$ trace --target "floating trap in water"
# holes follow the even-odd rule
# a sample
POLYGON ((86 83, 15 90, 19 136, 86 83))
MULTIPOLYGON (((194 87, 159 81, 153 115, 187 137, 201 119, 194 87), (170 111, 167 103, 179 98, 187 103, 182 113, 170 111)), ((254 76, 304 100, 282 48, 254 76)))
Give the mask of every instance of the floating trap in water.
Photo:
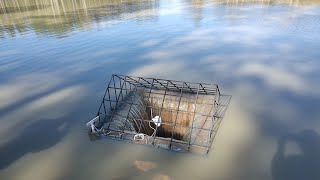
POLYGON ((213 140, 213 129, 216 124, 217 118, 217 109, 219 105, 220 93, 218 85, 212 84, 183 82, 179 81, 118 75, 113 74, 106 91, 98 112, 97 117, 87 123, 87 126, 91 128, 91 132, 97 135, 101 135, 120 140, 127 140, 139 144, 145 144, 163 148, 181 151, 204 152, 208 153, 213 140))

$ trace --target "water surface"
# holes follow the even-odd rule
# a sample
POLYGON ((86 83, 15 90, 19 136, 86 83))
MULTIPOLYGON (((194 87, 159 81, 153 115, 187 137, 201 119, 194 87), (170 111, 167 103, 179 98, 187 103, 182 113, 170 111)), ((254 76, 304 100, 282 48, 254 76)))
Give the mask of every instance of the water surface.
POLYGON ((214 0, 161 0, 157 1, 127 0, 74 0, 70 1, 48 0, 18 0, 12 1, 0 0, 0 179, 153 179, 161 175, 175 179, 272 179, 276 180, 289 179, 320 179, 320 174, 317 169, 320 165, 320 90, 320 50, 320 1, 316 0, 236 1, 214 0), (84 124, 95 116, 109 78, 112 73, 200 82, 218 83, 223 94, 232 95, 232 99, 208 156, 184 154, 107 140, 90 141, 84 124), (134 167, 142 161, 152 163, 152 168, 144 172, 134 167))

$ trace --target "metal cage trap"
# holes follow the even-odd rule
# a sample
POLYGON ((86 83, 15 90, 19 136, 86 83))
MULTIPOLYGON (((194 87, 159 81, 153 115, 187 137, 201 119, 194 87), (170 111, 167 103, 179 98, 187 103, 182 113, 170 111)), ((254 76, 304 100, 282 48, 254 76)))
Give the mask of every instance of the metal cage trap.
POLYGON ((184 82, 180 81, 128 76, 122 75, 112 75, 97 114, 97 117, 87 123, 87 126, 91 128, 90 132, 96 135, 101 135, 115 139, 131 141, 137 144, 141 144, 152 145, 157 147, 179 151, 186 151, 208 153, 213 140, 213 129, 217 122, 217 109, 219 105, 220 93, 218 85, 214 84, 184 82))

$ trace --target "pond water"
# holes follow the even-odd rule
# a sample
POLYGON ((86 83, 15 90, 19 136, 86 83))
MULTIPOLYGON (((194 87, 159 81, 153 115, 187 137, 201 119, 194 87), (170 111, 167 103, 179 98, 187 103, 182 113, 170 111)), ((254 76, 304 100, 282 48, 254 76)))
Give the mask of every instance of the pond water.
POLYGON ((320 110, 320 0, 259 0, 160 0, 156 1, 128 0, 74 0, 70 1, 52 0, 0 0, 0 179, 162 179, 217 179, 221 180, 242 179, 292 179, 320 179, 320 110), (85 123, 95 117, 109 78, 114 73, 181 80, 219 83, 222 94, 232 96, 230 103, 208 155, 204 156, 174 152, 109 140, 90 141, 85 123))

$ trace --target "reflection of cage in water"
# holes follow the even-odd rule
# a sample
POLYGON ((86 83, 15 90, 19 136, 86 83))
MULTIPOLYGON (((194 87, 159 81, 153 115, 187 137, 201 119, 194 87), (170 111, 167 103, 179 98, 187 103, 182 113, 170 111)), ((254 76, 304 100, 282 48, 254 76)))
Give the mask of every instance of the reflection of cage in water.
POLYGON ((128 140, 140 144, 147 144, 169 149, 184 151, 195 151, 208 152, 213 139, 213 128, 216 123, 216 116, 220 93, 218 86, 214 84, 196 83, 159 79, 138 77, 119 75, 112 75, 112 76, 95 120, 92 131, 98 134, 121 140, 128 140))

